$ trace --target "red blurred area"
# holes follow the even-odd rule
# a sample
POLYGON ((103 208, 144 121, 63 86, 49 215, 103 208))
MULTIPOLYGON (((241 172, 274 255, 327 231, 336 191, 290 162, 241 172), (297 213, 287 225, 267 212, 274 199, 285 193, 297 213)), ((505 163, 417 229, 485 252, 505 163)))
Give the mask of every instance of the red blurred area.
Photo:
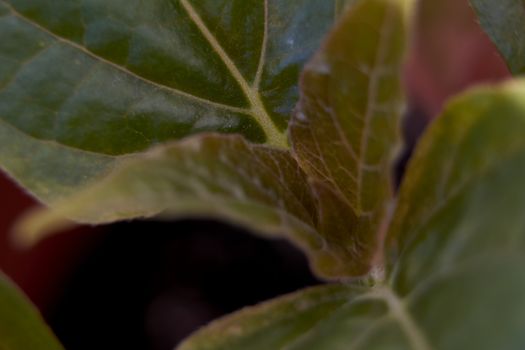
POLYGON ((37 306, 44 310, 54 302, 61 292, 62 281, 71 273, 76 263, 89 249, 97 238, 88 228, 77 229, 75 234, 62 234, 47 240, 28 250, 20 250, 14 247, 10 238, 10 230, 17 218, 29 208, 38 204, 31 197, 0 172, 0 269, 13 279, 26 293, 37 306))
POLYGON ((407 85, 412 100, 430 119, 440 113, 445 102, 451 97, 475 84, 498 82, 510 76, 505 64, 493 44, 480 28, 475 15, 467 0, 420 0, 413 49, 410 55, 407 70, 407 85))

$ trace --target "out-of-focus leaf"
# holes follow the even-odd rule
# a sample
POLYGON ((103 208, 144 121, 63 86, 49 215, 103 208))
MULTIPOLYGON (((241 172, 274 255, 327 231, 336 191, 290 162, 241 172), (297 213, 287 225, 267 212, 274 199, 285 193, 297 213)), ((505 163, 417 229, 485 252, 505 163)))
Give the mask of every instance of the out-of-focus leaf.
POLYGON ((247 0, 170 0, 134 1, 0 0, 0 166, 38 198, 49 204, 106 174, 122 158, 160 143, 207 131, 241 134, 252 141, 286 148, 285 130, 290 113, 297 100, 297 79, 303 64, 315 49, 337 14, 336 0, 321 1, 315 0, 271 1, 247 0))
POLYGON ((378 238, 388 222, 393 193, 393 160, 399 148, 399 126, 403 103, 401 84, 402 69, 408 40, 407 31, 414 1, 404 0, 365 0, 356 2, 334 30, 315 57, 306 67, 301 80, 301 98, 290 128, 292 146, 298 160, 318 189, 322 208, 324 203, 330 207, 323 210, 330 215, 337 208, 346 213, 326 216, 324 225, 333 227, 333 232, 344 238, 341 243, 354 257, 346 263, 354 266, 353 275, 363 275, 369 271, 377 248, 378 238), (333 198, 329 202, 322 199, 327 195, 333 198))
POLYGON ((243 350, 247 349, 254 350, 281 349, 288 348, 316 326, 320 322, 329 316, 339 307, 349 302, 354 296, 359 294, 360 289, 348 286, 338 285, 316 287, 298 292, 254 307, 250 307, 225 318, 215 321, 195 334, 176 349, 181 350, 243 350))
MULTIPOLYGON (((458 265, 484 264, 482 260, 523 255, 525 232, 525 217, 521 214, 525 203, 525 189, 523 185, 525 169, 525 103, 525 81, 517 80, 495 88, 480 88, 453 101, 437 123, 432 126, 419 145, 403 184, 394 221, 389 236, 390 246, 398 246, 396 255, 401 259, 398 265, 407 267, 401 271, 394 271, 400 288, 406 290, 435 274, 453 273, 458 265)), ((495 292, 499 289, 495 283, 490 286, 495 292)))
MULTIPOLYGON (((525 347, 523 324, 525 316, 525 222, 523 211, 525 204, 525 98, 525 79, 495 88, 484 88, 468 93, 454 101, 424 136, 409 167, 406 179, 402 185, 398 208, 389 235, 386 260, 389 266, 387 278, 370 287, 346 285, 347 301, 314 308, 317 314, 326 313, 312 325, 305 328, 297 306, 283 312, 289 316, 280 326, 270 315, 281 311, 281 301, 273 302, 278 311, 263 306, 231 317, 202 330, 183 344, 183 350, 243 349, 260 343, 272 349, 301 350, 337 350, 342 349, 373 350, 517 350, 525 347), (261 315, 268 316, 268 322, 261 324, 261 315)), ((344 298, 344 286, 329 286, 317 290, 322 301, 344 298)), ((300 305, 301 293, 294 297, 295 305, 300 305)))
POLYGON ((494 53, 495 49, 493 44, 481 29, 475 14, 468 0, 419 0, 413 30, 413 44, 407 60, 407 68, 405 76, 405 83, 414 108, 423 113, 429 118, 433 118, 439 115, 448 99, 476 84, 490 82, 496 82, 508 78, 509 72, 502 57, 494 53))
POLYGON ((18 288, 2 274, 0 272, 0 349, 5 350, 63 350, 63 348, 52 334, 35 308, 30 303, 18 288))
POLYGON ((522 331, 525 314, 525 272, 522 267, 525 262, 525 218, 522 211, 525 206, 525 102, 525 81, 520 80, 495 88, 484 88, 468 93, 452 102, 423 138, 410 165, 401 190, 398 207, 388 240, 391 265, 391 281, 398 295, 403 298, 435 349, 519 349, 525 347, 525 337, 522 331), (498 320, 497 325, 488 320, 498 320))
POLYGON ((517 74, 525 73, 525 7, 522 0, 469 0, 478 15, 481 25, 492 40, 506 61, 508 66, 512 73, 517 74))

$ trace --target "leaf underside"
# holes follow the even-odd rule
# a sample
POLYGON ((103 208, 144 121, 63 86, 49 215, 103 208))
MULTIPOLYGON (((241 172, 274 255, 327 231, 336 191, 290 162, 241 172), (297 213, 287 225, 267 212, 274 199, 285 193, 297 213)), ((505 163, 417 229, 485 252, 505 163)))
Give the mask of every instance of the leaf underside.
POLYGON ((385 281, 369 287, 353 284, 323 286, 252 308, 214 323, 187 340, 179 349, 188 350, 245 349, 247 344, 255 344, 261 348, 314 350, 359 349, 412 350, 521 349, 525 347, 525 336, 522 330, 525 315, 525 220, 521 210, 525 205, 525 138, 525 80, 519 80, 499 87, 478 89, 455 100, 433 124, 423 137, 410 164, 400 191, 399 202, 388 236, 386 250, 387 275, 385 281))
POLYGON ((313 267, 323 274, 344 266, 329 248, 329 244, 317 231, 317 206, 315 198, 308 185, 306 177, 289 152, 248 143, 239 136, 224 136, 210 134, 189 138, 180 142, 160 146, 142 154, 121 161, 111 174, 98 183, 57 204, 53 211, 41 210, 35 213, 19 227, 26 244, 42 238, 46 233, 53 233, 64 217, 69 217, 81 222, 97 224, 135 218, 207 217, 225 218, 252 228, 257 231, 275 238, 285 234, 304 248, 311 256, 313 267))
POLYGON ((298 108, 290 124, 290 133, 293 152, 301 165, 310 178, 312 185, 320 198, 320 210, 325 213, 324 234, 329 237, 338 235, 340 244, 347 248, 351 257, 348 262, 354 270, 352 275, 364 275, 370 270, 383 228, 388 223, 394 192, 392 168, 394 160, 400 147, 399 126, 404 101, 401 85, 402 68, 407 44, 407 28, 410 15, 406 1, 370 0, 356 2, 347 15, 332 32, 320 51, 306 67, 301 80, 301 96, 298 108))

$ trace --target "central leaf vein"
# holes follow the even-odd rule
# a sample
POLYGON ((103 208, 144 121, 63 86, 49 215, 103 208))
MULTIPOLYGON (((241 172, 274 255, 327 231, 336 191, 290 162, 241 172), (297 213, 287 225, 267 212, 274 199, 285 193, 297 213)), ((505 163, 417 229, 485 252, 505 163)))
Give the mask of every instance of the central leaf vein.
POLYGON ((382 74, 382 68, 388 53, 388 47, 391 35, 391 28, 394 14, 392 6, 388 6, 386 17, 382 25, 379 35, 379 42, 374 65, 370 73, 370 77, 368 89, 368 97, 366 111, 363 119, 364 125, 360 142, 359 156, 357 157, 361 160, 357 164, 357 180, 358 208, 360 212, 365 210, 362 205, 362 193, 367 153, 368 152, 371 129, 372 118, 374 117, 374 108, 377 102, 379 90, 378 84, 382 74))
MULTIPOLYGON (((188 0, 179 0, 186 11, 191 20, 193 21, 212 48, 224 63, 228 70, 239 85, 247 98, 251 106, 250 110, 251 114, 257 121, 264 131, 267 137, 267 141, 270 145, 286 148, 287 144, 286 136, 278 130, 266 109, 256 86, 252 87, 249 84, 212 32, 211 32, 198 13, 188 0)), ((262 51, 264 51, 265 42, 264 38, 262 51)), ((267 12, 267 4, 265 4, 265 12, 267 12)), ((264 57, 260 60, 263 64, 264 57)), ((262 65, 258 69, 262 71, 262 65)), ((268 20, 265 17, 265 22, 268 20)))
POLYGON ((287 148, 287 141, 285 135, 275 126, 262 101, 258 89, 258 85, 262 75, 266 45, 268 13, 267 3, 265 3, 265 15, 264 22, 265 30, 261 52, 261 57, 254 87, 250 86, 239 70, 192 6, 187 0, 180 0, 183 6, 191 19, 197 26, 214 50, 225 64, 228 70, 237 82, 250 102, 250 108, 242 108, 216 102, 192 94, 175 88, 158 83, 133 72, 128 69, 94 53, 84 46, 71 40, 59 35, 18 11, 6 0, 0 0, 0 2, 6 6, 11 15, 45 33, 54 39, 78 50, 95 60, 104 63, 125 74, 155 87, 173 94, 181 96, 190 100, 216 108, 251 116, 260 124, 267 137, 267 141, 270 145, 287 148))

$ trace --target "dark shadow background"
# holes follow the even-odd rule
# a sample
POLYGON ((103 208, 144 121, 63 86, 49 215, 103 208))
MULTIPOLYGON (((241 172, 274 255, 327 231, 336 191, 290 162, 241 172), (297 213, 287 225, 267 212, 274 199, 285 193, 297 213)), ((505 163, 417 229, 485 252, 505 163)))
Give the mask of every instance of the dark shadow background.
POLYGON ((189 333, 210 320, 243 307, 317 282, 312 276, 302 255, 285 242, 260 240, 239 229, 212 221, 184 221, 175 223, 128 223, 114 225, 108 228, 98 247, 79 264, 74 275, 70 277, 49 320, 68 349, 101 349, 101 338, 105 349, 169 349, 189 333))
MULTIPOLYGON (((68 350, 119 349, 169 350, 181 339, 202 325, 224 314, 320 282, 310 273, 305 257, 287 242, 260 239, 239 228, 212 221, 150 222, 122 223, 94 229, 85 227, 48 239, 29 251, 21 252, 12 248, 8 240, 9 229, 18 215, 37 203, 0 173, 0 266, 28 295, 39 308, 68 350)), ((508 77, 507 70, 491 44, 477 24, 466 0, 422 0, 419 19, 406 74, 406 80, 411 101, 405 121, 406 148, 397 170, 400 175, 414 145, 425 126, 440 112, 446 99, 476 83, 497 81, 508 77)))

